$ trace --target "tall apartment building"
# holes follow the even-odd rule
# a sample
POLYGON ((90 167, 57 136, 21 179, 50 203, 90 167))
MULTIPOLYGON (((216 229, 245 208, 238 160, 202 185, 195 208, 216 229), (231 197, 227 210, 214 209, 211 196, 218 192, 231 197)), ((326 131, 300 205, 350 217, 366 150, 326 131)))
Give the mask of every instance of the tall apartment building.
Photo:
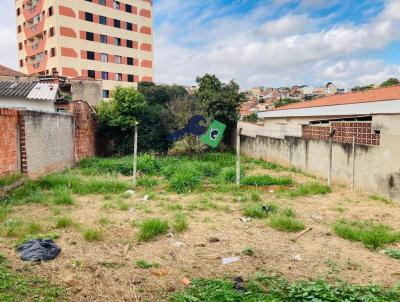
POLYGON ((17 37, 20 72, 31 75, 35 74, 42 75, 57 73, 68 78, 87 77, 103 80, 103 97, 108 98, 110 91, 117 86, 137 86, 138 81, 153 81, 153 41, 152 18, 152 0, 124 0, 120 1, 110 0, 15 0, 17 19, 17 37))

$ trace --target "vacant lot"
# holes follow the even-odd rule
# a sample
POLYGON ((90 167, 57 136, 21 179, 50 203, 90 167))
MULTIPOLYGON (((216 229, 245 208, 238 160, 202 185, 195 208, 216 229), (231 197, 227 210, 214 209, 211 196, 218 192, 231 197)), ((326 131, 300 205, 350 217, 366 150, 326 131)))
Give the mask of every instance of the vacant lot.
POLYGON ((61 174, 53 174, 36 181, 31 181, 2 200, 0 211, 1 234, 0 249, 3 257, 0 261, 0 301, 169 301, 227 301, 228 297, 233 301, 313 301, 312 297, 318 296, 314 291, 333 292, 327 284, 339 281, 359 285, 378 284, 385 290, 374 287, 344 287, 348 298, 317 300, 322 301, 399 301, 400 289, 395 287, 400 276, 400 213, 399 203, 383 197, 336 186, 330 190, 323 182, 294 169, 287 169, 271 163, 243 158, 242 188, 235 187, 235 162, 233 154, 214 154, 189 157, 174 157, 158 158, 148 155, 139 157, 140 178, 135 192, 131 193, 131 158, 85 160, 76 168, 61 174), (23 263, 15 253, 15 246, 26 239, 40 237, 53 238, 63 251, 54 261, 38 264, 23 263), (254 281, 245 285, 246 290, 233 290, 233 278, 238 276, 254 281), (349 300, 359 294, 377 298, 368 300, 349 300), (223 265, 223 258, 238 257, 236 262, 223 265), (192 286, 187 286, 181 281, 185 278, 192 280, 192 286), (308 231, 297 240, 293 239, 304 231, 308 231), (33 275, 39 280, 29 283, 33 275), (212 279, 212 281, 195 281, 198 279, 212 279), (209 293, 220 295, 211 299, 209 293), (297 280, 309 280, 299 285, 297 280))

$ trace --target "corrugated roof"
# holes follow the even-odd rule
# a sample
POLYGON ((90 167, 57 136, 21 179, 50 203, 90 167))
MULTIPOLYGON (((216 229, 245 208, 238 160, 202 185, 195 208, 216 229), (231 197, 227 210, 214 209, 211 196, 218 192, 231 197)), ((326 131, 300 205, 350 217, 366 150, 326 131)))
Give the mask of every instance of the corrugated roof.
POLYGON ((328 106, 341 105, 353 104, 371 102, 385 101, 394 100, 400 100, 400 85, 390 87, 373 89, 359 92, 355 92, 339 95, 330 96, 315 100, 292 104, 282 107, 276 109, 273 111, 279 111, 293 109, 303 109, 307 108, 328 106))
POLYGON ((0 65, 0 76, 13 76, 26 77, 28 76, 22 73, 9 68, 3 65, 0 65))
POLYGON ((58 92, 58 84, 48 83, 37 83, 30 92, 27 97, 29 99, 52 100, 55 100, 58 92))
POLYGON ((37 82, 0 82, 0 96, 17 97, 27 97, 33 88, 36 86, 37 82))

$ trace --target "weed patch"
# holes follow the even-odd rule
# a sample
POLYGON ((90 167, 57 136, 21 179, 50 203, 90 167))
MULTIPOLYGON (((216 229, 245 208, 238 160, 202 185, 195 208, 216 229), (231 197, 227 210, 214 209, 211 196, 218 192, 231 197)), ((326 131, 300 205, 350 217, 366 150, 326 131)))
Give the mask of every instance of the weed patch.
POLYGON ((243 185, 252 186, 260 186, 279 185, 283 186, 287 185, 291 185, 295 182, 290 178, 278 177, 280 178, 273 177, 269 175, 258 175, 256 176, 248 176, 243 179, 242 183, 243 185))
POLYGON ((371 194, 370 196, 369 194, 369 198, 372 200, 385 203, 388 204, 392 204, 393 202, 390 198, 383 196, 375 194, 371 194))
POLYGON ((202 178, 201 174, 196 170, 183 169, 179 170, 171 177, 170 182, 170 188, 174 191, 179 194, 189 193, 194 189, 198 187, 201 184, 202 178))
POLYGON ((154 218, 152 219, 148 219, 144 221, 141 223, 138 235, 138 239, 141 241, 149 241, 160 235, 167 233, 168 229, 168 222, 165 220, 154 218))
POLYGON ((57 205, 70 205, 74 204, 74 200, 70 192, 66 187, 59 186, 55 188, 54 187, 53 194, 54 194, 53 199, 53 203, 57 205))
POLYGON ((156 178, 148 176, 144 176, 140 178, 139 178, 137 183, 138 185, 139 186, 147 188, 151 188, 155 187, 159 184, 159 180, 156 178))
POLYGON ((294 198, 303 196, 318 195, 323 195, 331 192, 331 190, 329 186, 323 185, 317 182, 310 182, 312 183, 307 183, 300 186, 294 189, 286 191, 283 192, 283 194, 288 196, 289 197, 294 198))
POLYGON ((334 226, 334 230, 336 234, 340 237, 351 241, 355 241, 362 242, 365 246, 369 248, 376 249, 384 246, 388 244, 400 241, 400 232, 394 232, 389 226, 381 224, 377 224, 370 222, 360 222, 356 221, 350 222, 342 220, 337 222, 334 226))
POLYGON ((173 230, 178 233, 180 233, 188 229, 188 223, 186 215, 180 212, 174 216, 173 230))
POLYGON ((272 217, 269 223, 270 226, 275 229, 280 231, 291 232, 298 232, 306 228, 303 222, 290 216, 282 215, 278 215, 273 217, 272 217))
POLYGON ((155 267, 155 268, 160 266, 156 263, 152 263, 142 259, 139 259, 138 261, 137 259, 135 263, 137 268, 146 269, 152 268, 155 267))
POLYGON ((97 229, 87 228, 89 229, 85 229, 83 233, 83 236, 86 241, 92 242, 97 241, 101 241, 103 236, 101 230, 97 229))
POLYGON ((64 216, 65 217, 60 217, 56 219, 56 228, 60 228, 59 229, 63 228, 67 228, 71 227, 74 223, 72 219, 64 216))
POLYGON ((13 184, 22 178, 22 175, 20 174, 12 174, 4 177, 0 177, 0 188, 1 190, 4 186, 5 187, 9 186, 13 184))
POLYGON ((385 249, 385 254, 392 258, 400 260, 400 250, 398 249, 391 248, 386 250, 385 249))

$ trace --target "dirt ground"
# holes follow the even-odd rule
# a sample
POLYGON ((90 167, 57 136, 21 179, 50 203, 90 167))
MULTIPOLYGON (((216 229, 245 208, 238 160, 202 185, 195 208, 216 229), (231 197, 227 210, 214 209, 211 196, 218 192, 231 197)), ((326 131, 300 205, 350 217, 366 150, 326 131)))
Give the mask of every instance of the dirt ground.
MULTIPOLYGON (((58 208, 62 215, 70 217, 81 226, 64 229, 54 229, 54 208, 43 205, 26 205, 15 207, 10 217, 18 217, 35 221, 60 234, 57 244, 62 248, 62 252, 54 261, 38 264, 28 264, 20 261, 14 250, 14 241, 9 238, 0 238, 0 250, 12 263, 13 269, 45 277, 53 283, 67 288, 66 298, 72 301, 165 301, 170 294, 183 288, 182 279, 218 277, 242 275, 248 277, 258 271, 282 273, 290 281, 320 277, 338 277, 349 282, 361 284, 377 283, 386 287, 394 285, 400 278, 400 262, 377 251, 371 251, 359 243, 350 242, 335 235, 331 227, 338 219, 361 220, 371 220, 389 225, 395 229, 400 229, 400 202, 388 204, 370 199, 366 192, 354 192, 342 186, 335 186, 331 194, 290 199, 279 196, 267 188, 259 193, 263 203, 273 201, 282 207, 291 207, 311 230, 295 242, 290 241, 296 234, 277 231, 269 227, 265 219, 254 219, 249 222, 243 222, 239 219, 242 215, 240 211, 241 206, 234 194, 206 192, 186 195, 178 195, 160 192, 148 201, 143 201, 143 192, 138 192, 123 200, 129 205, 130 210, 104 209, 104 195, 90 196, 76 196, 76 205, 58 208), (167 234, 147 243, 139 243, 136 237, 137 229, 132 225, 132 221, 140 221, 146 218, 157 217, 172 219, 176 211, 170 205, 181 204, 184 210, 186 205, 205 198, 218 205, 218 209, 187 210, 189 229, 181 234, 167 234), (89 243, 82 238, 82 227, 101 228, 104 240, 89 243), (157 270, 137 268, 135 263, 138 258, 161 265, 157 270), (222 265, 222 257, 240 256, 240 261, 226 265, 222 265), (242 252, 245 247, 251 247, 255 254, 247 257, 242 252), (105 216, 111 224, 101 226, 98 220, 105 216), (211 237, 219 238, 218 242, 209 242, 211 237), (300 255, 300 261, 292 261, 295 255, 300 255)), ((286 172, 275 172, 275 174, 288 175, 300 182, 311 180, 303 175, 286 172)), ((243 195, 250 196, 251 191, 243 191, 243 195)), ((111 198, 123 198, 118 195, 111 198)))

